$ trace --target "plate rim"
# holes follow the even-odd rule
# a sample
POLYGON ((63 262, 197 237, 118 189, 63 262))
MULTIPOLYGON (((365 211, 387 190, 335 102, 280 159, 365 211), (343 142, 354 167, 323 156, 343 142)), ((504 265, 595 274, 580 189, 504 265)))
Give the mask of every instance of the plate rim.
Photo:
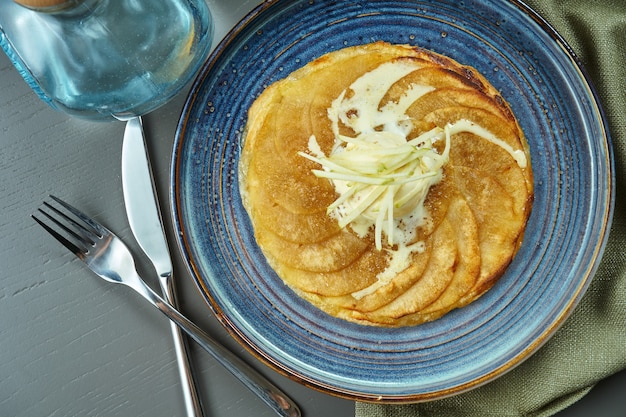
POLYGON ((259 4, 238 22, 218 44, 207 60, 194 82, 182 110, 176 130, 171 166, 170 193, 171 217, 177 233, 177 245, 188 269, 203 299, 226 331, 243 347, 255 357, 281 374, 307 387, 332 395, 352 400, 379 403, 408 403, 434 400, 456 395, 481 386, 505 374, 529 358, 546 343, 569 318, 587 290, 598 268, 608 240, 615 204, 615 173, 612 143, 608 123, 598 94, 591 79, 582 62, 569 44, 550 23, 531 7, 519 0, 506 0, 541 27, 549 38, 557 44, 574 67, 580 74, 580 80, 590 94, 589 99, 598 115, 598 123, 604 134, 600 141, 605 145, 608 188, 606 198, 607 205, 603 213, 602 231, 597 231, 602 240, 594 247, 592 260, 585 270, 585 278, 580 280, 575 292, 569 300, 567 306, 540 336, 505 363, 480 377, 455 387, 419 395, 378 396, 338 389, 330 384, 326 384, 301 376, 260 348, 240 329, 234 323, 211 296, 211 292, 203 280, 196 262, 192 257, 190 243, 184 236, 181 203, 177 197, 179 168, 181 162, 178 157, 182 147, 190 110, 196 102, 198 92, 205 79, 237 36, 261 15, 277 5, 286 1, 280 0, 269 0, 259 4))

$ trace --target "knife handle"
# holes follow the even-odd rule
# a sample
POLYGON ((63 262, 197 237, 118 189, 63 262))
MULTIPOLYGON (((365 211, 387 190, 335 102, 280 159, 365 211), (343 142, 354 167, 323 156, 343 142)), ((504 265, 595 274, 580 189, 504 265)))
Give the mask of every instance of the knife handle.
MULTIPOLYGON (((204 415, 202 403, 197 389, 197 385, 191 364, 191 359, 188 341, 181 329, 174 322, 170 321, 170 326, 173 339, 176 357, 178 365, 179 378, 181 382, 186 412, 187 417, 203 417, 204 415)), ((161 289, 165 300, 171 304, 174 308, 178 309, 178 304, 176 294, 175 283, 172 275, 165 277, 160 277, 161 289)))

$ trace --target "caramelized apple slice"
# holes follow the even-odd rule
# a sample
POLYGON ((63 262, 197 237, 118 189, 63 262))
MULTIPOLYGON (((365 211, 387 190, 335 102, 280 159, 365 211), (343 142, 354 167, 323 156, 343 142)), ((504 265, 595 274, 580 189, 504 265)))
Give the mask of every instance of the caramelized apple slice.
MULTIPOLYGON (((463 166, 480 169, 495 177, 511 196, 514 201, 514 208, 517 213, 527 215, 531 205, 533 193, 532 172, 530 165, 524 169, 519 166, 509 153, 497 145, 470 133, 460 133, 452 137, 451 158, 450 164, 456 166, 463 166)), ((515 149, 525 149, 526 145, 520 136, 521 132, 516 127, 515 122, 508 122, 504 119, 480 109, 460 107, 451 107, 443 109, 439 109, 427 115, 425 119, 439 126, 444 126, 448 123, 453 123, 461 119, 472 121, 488 130, 515 149)))
POLYGON ((455 232, 447 217, 433 234, 432 244, 434 249, 424 272, 419 280, 402 294, 386 305, 372 312, 364 312, 354 311, 346 312, 347 316, 353 320, 362 321, 367 321, 384 325, 394 325, 397 320, 406 315, 419 311, 430 304, 440 296, 453 279, 455 267, 458 255, 455 232))
POLYGON ((478 108, 506 119, 506 112, 494 99, 479 92, 455 88, 440 88, 426 94, 414 102, 408 109, 407 114, 412 118, 416 120, 422 120, 430 113, 439 109, 451 107, 478 108))
POLYGON ((293 212, 278 204, 270 193, 271 187, 263 186, 260 182, 263 176, 256 174, 256 168, 251 166, 252 171, 247 184, 248 193, 247 197, 253 204, 246 203, 249 214, 255 223, 262 222, 264 226, 272 231, 284 240, 296 243, 315 243, 323 241, 341 232, 336 220, 327 216, 326 207, 321 206, 316 210, 306 214, 293 212))
POLYGON ((397 102, 411 89, 417 86, 429 86, 434 88, 432 89, 447 88, 470 90, 474 90, 475 86, 472 81, 467 79, 450 69, 434 66, 431 64, 424 64, 419 60, 421 68, 417 69, 393 84, 381 102, 379 107, 384 107, 389 101, 397 102))
POLYGON ((385 270, 386 264, 386 258, 378 251, 370 249, 362 253, 356 260, 345 267, 336 271, 324 272, 320 273, 286 266, 281 266, 286 283, 300 293, 306 294, 307 297, 314 298, 321 303, 325 300, 329 301, 329 305, 334 304, 339 308, 340 303, 334 303, 329 300, 337 300, 371 285, 376 279, 372 272, 385 270))
POLYGON ((449 211, 448 217, 451 224, 455 224, 457 250, 459 254, 458 261, 455 267, 454 275, 451 282, 439 298, 419 312, 423 317, 437 311, 442 315, 446 312, 455 308, 459 300, 469 292, 478 279, 481 268, 481 258, 478 225, 469 205, 465 199, 457 199, 449 211))
MULTIPOLYGON (((430 257, 432 246, 428 244, 424 252, 414 254, 410 266, 387 283, 359 298, 355 298, 352 294, 366 289, 378 284, 375 272, 381 273, 388 267, 388 256, 373 248, 355 263, 342 270, 319 277, 319 274, 307 273, 300 271, 295 272, 299 276, 297 288, 307 292, 306 297, 317 305, 324 305, 323 309, 331 314, 335 315, 344 310, 373 311, 387 304, 410 288, 421 277, 430 257), (365 281, 365 275, 371 278, 365 281), (315 282, 315 287, 310 283, 315 282), (308 284, 306 289, 304 283, 308 284), (341 291, 336 290, 341 287, 341 291)), ((294 270, 290 271, 290 275, 294 275, 294 270)))
POLYGON ((515 213, 513 206, 513 200, 503 187, 491 176, 475 169, 463 167, 455 167, 454 181, 458 189, 464 196, 476 218, 480 245, 481 261, 480 275, 472 288, 460 303, 463 304, 486 291, 502 274, 513 258, 517 250, 525 221, 525 216, 515 213))
POLYGON ((293 268, 317 272, 330 272, 342 269, 356 260, 368 249, 368 243, 349 232, 344 230, 324 241, 308 244, 295 243, 283 239, 272 231, 260 225, 255 234, 257 241, 275 269, 279 269, 280 264, 293 268))

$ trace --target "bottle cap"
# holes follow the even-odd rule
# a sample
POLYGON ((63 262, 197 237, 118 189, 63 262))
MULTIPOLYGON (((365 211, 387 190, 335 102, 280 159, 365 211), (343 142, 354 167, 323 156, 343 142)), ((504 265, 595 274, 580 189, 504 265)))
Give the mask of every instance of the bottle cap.
POLYGON ((13 0, 17 3, 29 8, 44 8, 60 6, 66 3, 68 3, 72 0, 13 0))

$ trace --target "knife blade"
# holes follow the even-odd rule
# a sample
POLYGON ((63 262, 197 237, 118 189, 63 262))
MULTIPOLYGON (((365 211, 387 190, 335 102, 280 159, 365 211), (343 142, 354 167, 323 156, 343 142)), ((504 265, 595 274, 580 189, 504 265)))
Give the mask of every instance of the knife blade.
MULTIPOLYGON (((140 116, 127 120, 124 136, 122 150, 122 180, 125 205, 129 224, 137 242, 147 256, 153 264, 159 278, 159 282, 164 298, 177 308, 175 286, 173 278, 173 267, 160 212, 156 190, 146 145, 142 122, 140 116)), ((175 324, 170 322, 175 349, 187 416, 199 417, 203 415, 201 403, 192 370, 186 338, 175 324)))

